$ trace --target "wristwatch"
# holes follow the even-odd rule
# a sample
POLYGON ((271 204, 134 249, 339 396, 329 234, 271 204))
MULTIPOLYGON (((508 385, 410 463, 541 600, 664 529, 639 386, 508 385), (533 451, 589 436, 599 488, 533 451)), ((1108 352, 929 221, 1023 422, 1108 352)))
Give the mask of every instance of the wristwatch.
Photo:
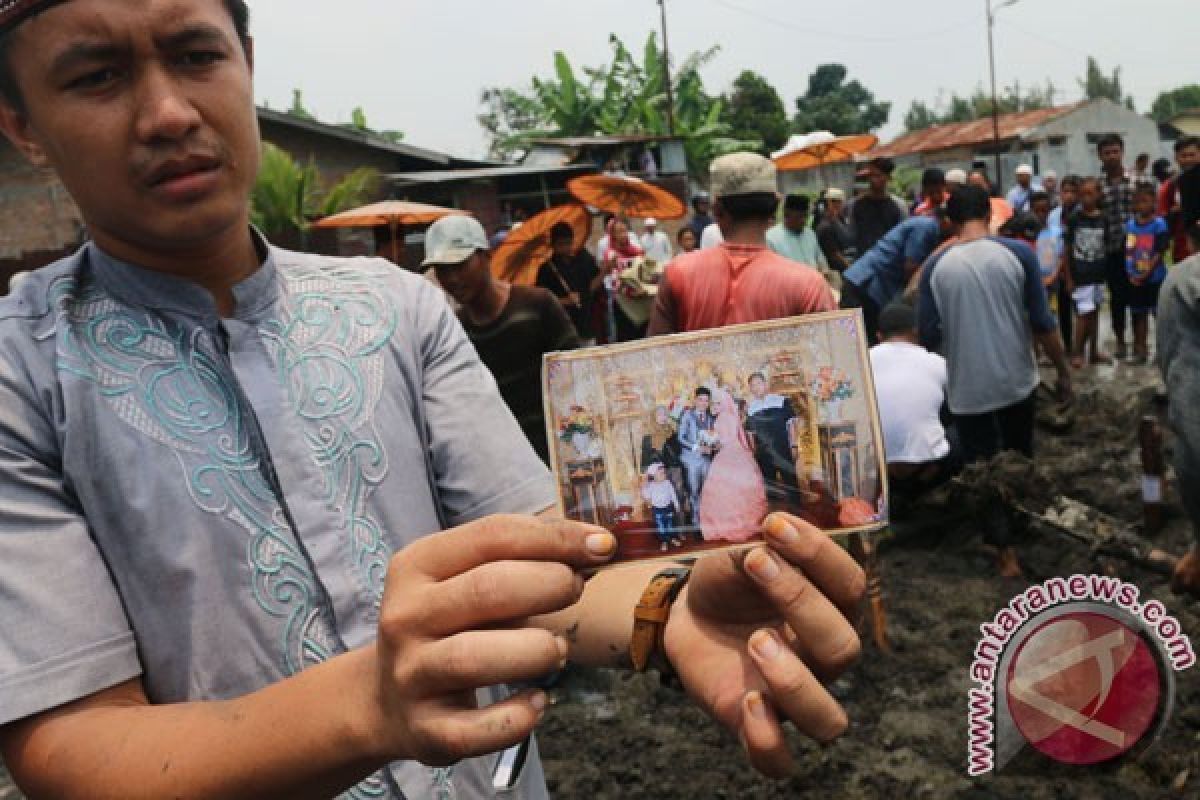
POLYGON ((634 625, 630 649, 631 660, 636 671, 643 672, 655 661, 654 666, 664 672, 671 672, 671 666, 667 660, 663 643, 666 625, 672 605, 690 578, 691 567, 679 566, 660 571, 650 582, 644 591, 634 612, 634 625))

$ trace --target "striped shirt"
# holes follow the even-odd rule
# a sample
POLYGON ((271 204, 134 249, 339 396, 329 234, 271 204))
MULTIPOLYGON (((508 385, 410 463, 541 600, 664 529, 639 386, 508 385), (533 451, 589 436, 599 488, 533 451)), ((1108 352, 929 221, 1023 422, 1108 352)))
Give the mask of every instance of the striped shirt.
POLYGON ((1110 254, 1117 253, 1124 253, 1125 243, 1125 225, 1133 214, 1133 198, 1136 190, 1140 185, 1154 186, 1153 179, 1139 178, 1127 171, 1118 182, 1114 183, 1104 174, 1098 178, 1103 194, 1103 210, 1106 221, 1106 252, 1110 254))

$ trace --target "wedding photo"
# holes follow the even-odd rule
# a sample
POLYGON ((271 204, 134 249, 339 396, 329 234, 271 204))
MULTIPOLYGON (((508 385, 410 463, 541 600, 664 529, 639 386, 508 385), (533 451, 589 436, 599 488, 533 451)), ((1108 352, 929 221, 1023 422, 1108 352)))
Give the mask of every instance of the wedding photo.
POLYGON ((886 467, 864 332, 858 311, 841 311, 567 353, 545 356, 544 387, 551 458, 558 482, 561 510, 569 518, 601 525, 618 534, 618 562, 667 557, 761 541, 760 523, 772 511, 788 511, 834 534, 876 531, 887 523, 886 467))

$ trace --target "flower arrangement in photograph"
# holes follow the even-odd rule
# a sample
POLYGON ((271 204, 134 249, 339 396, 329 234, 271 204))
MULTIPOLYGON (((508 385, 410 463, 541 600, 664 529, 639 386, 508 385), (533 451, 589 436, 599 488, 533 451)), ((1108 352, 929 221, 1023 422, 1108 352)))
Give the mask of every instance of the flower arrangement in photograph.
POLYGON ((583 406, 573 405, 568 415, 560 419, 558 431, 560 439, 566 442, 571 442, 576 435, 591 436, 595 434, 595 419, 583 406))
POLYGON ((838 403, 853 398, 855 394, 853 383, 843 370, 830 366, 826 366, 819 369, 811 383, 811 389, 815 398, 822 403, 838 403))

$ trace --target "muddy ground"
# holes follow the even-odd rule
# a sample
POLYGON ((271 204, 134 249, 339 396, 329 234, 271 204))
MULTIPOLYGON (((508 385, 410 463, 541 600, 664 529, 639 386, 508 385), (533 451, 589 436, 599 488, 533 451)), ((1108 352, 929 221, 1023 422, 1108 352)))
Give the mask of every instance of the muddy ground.
MULTIPOLYGON (((1178 675, 1176 709, 1163 737, 1140 761, 1080 770, 1040 763, 984 779, 969 779, 965 772, 967 671, 980 626, 1029 583, 1078 572, 1108 571, 1140 586, 1144 594, 1160 599, 1195 639, 1200 636, 1200 608, 1171 595, 1162 576, 1117 559, 1094 557, 1087 547, 1062 536, 1028 533, 1019 544, 1027 579, 1006 580, 995 577, 991 555, 984 550, 974 522, 950 519, 959 510, 952 501, 924 512, 925 532, 902 534, 880 545, 893 654, 883 655, 868 644, 863 660, 833 687, 853 722, 848 734, 832 746, 819 747, 798 739, 799 770, 792 780, 776 784, 759 778, 744 764, 738 745, 679 695, 646 676, 631 677, 603 671, 575 670, 555 692, 557 702, 543 725, 540 740, 553 796, 560 798, 889 798, 1121 798, 1200 797, 1200 669, 1178 675)), ((1141 519, 1137 421, 1152 404, 1155 370, 1123 366, 1081 376, 1077 423, 1068 435, 1039 435, 1041 481, 1033 495, 1055 490, 1138 526, 1141 519)), ((1152 539, 1157 546, 1182 554, 1190 543, 1190 534, 1175 503, 1167 529, 1152 539)), ((0 800, 18 797, 0 768, 0 800)))
MULTIPOLYGON (((966 777, 967 672, 981 624, 1030 583, 1078 572, 1108 572, 1140 586, 1143 596, 1159 598, 1195 640, 1200 636, 1200 607, 1172 595, 1163 576, 1115 558, 1093 557, 1088 547, 1060 535, 1024 533, 1019 543, 1025 580, 995 578, 992 556, 984 549, 975 522, 960 520, 882 542, 880 557, 894 653, 886 656, 868 644, 862 661, 833 687, 851 717, 851 731, 837 743, 824 748, 796 739, 800 767, 792 780, 778 784, 758 778, 745 764, 736 741, 718 730, 682 697, 647 678, 578 671, 567 679, 539 737, 553 794, 563 798, 936 798, 951 797, 1020 799, 1200 797, 1200 668, 1178 674, 1176 711, 1161 740, 1137 762, 1083 770, 1039 763, 983 780, 966 777)), ((1153 369, 1124 366, 1081 374, 1077 422, 1068 434, 1039 433, 1039 482, 1030 495, 1055 490, 1128 522, 1131 530, 1141 525, 1140 467, 1136 437, 1139 419, 1151 408, 1157 377, 1153 369)), ((1190 529, 1173 501, 1168 528, 1152 538, 1155 545, 1180 554, 1190 545, 1190 529)), ((954 502, 923 513, 950 517, 957 511, 954 502)))

